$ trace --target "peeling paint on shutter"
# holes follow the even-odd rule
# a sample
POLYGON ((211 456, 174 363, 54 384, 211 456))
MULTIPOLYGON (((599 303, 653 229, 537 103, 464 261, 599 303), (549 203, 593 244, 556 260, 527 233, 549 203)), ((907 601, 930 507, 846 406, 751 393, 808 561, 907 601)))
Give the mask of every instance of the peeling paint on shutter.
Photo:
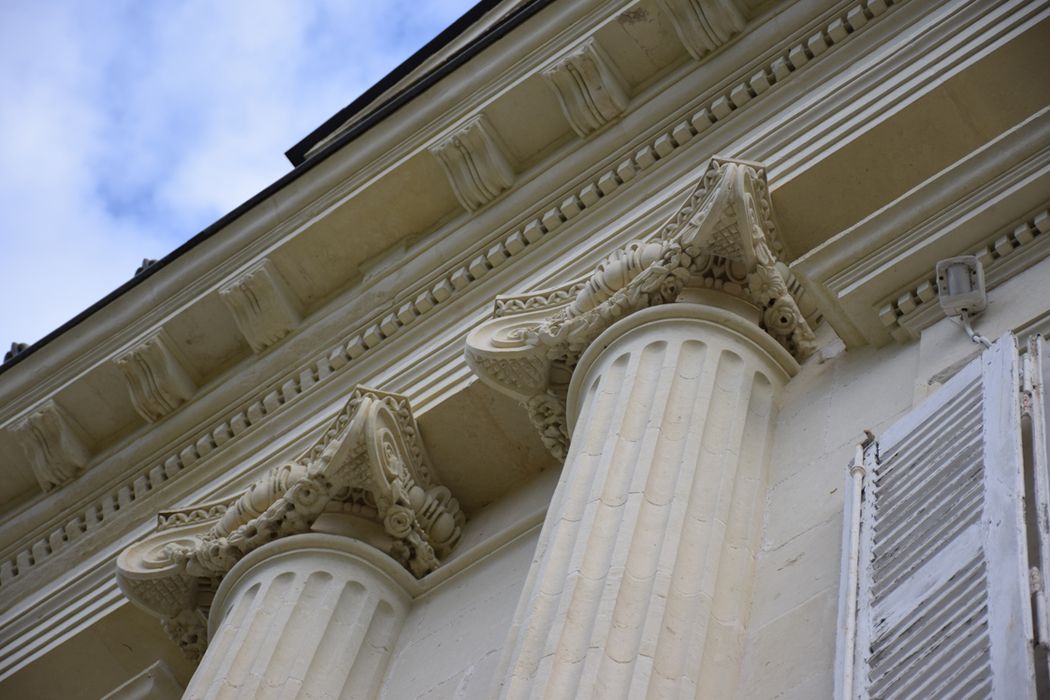
POLYGON ((1024 524, 1018 356, 1015 338, 1008 334, 966 367, 932 397, 878 438, 878 459, 872 459, 863 500, 855 684, 855 698, 933 698, 980 697, 1017 699, 1035 697, 1028 572, 1024 524))

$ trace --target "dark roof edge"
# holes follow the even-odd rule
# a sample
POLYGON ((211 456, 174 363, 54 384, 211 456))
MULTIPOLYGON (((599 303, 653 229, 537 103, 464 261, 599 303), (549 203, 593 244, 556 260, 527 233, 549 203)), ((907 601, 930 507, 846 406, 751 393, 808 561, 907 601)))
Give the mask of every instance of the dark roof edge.
MULTIPOLYGON (((240 205, 204 229, 171 252, 42 338, 0 365, 0 374, 4 373, 55 339, 91 316, 227 226, 373 127, 548 5, 554 0, 529 0, 520 7, 422 78, 380 105, 328 145, 240 205)), ((430 56, 419 56, 424 51, 435 52, 464 31, 469 25, 459 27, 453 34, 449 32, 467 17, 472 16, 471 24, 501 0, 483 0, 380 82, 399 72, 406 63, 414 60, 418 63, 430 56), (444 43, 436 44, 442 38, 444 43)), ((354 106, 364 95, 339 113, 352 115, 354 106)), ((332 123, 335 116, 324 124, 332 123)), ((324 126, 311 134, 317 134, 324 126)))
POLYGON ((304 161, 309 150, 322 141, 377 99, 381 95, 466 31, 485 15, 500 4, 504 0, 481 0, 429 42, 405 60, 349 104, 316 128, 285 152, 285 156, 296 167, 304 161))

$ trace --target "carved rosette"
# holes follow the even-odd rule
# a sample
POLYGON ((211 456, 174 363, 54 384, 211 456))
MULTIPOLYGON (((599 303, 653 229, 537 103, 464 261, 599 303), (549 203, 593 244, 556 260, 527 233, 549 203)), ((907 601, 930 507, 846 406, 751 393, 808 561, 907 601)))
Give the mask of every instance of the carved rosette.
POLYGON ((435 479, 406 398, 359 387, 322 436, 296 460, 273 468, 241 493, 231 498, 160 513, 156 534, 125 549, 118 558, 118 582, 129 599, 162 619, 166 630, 191 658, 199 658, 205 646, 207 612, 217 583, 244 555, 277 538, 308 532, 318 517, 327 511, 345 512, 380 524, 385 534, 377 544, 418 578, 434 570, 451 551, 460 537, 465 518, 455 498, 435 479))
POLYGON ((760 326, 800 361, 814 350, 815 307, 801 298, 800 287, 780 259, 784 252, 776 234, 764 168, 755 163, 713 157, 705 174, 672 217, 652 235, 613 252, 585 277, 562 286, 525 295, 497 298, 495 317, 472 331, 466 342, 466 361, 487 385, 524 403, 547 448, 561 460, 567 452, 568 432, 565 422, 564 397, 569 380, 582 351, 619 318, 644 308, 676 301, 686 286, 704 288, 724 293, 758 307, 760 326))

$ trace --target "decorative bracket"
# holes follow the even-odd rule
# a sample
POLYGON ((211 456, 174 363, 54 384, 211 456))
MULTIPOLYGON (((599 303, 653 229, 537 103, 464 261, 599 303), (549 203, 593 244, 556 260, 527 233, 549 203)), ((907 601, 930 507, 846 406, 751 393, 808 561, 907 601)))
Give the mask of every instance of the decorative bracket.
POLYGON ((682 43, 693 58, 701 61, 707 54, 725 44, 742 31, 746 24, 746 18, 735 0, 657 0, 659 5, 671 20, 676 33, 682 43))
POLYGON ((482 113, 470 118, 465 125, 430 148, 445 170, 454 191, 461 204, 469 211, 475 211, 494 199, 514 183, 514 171, 496 134, 482 113))
POLYGON ((558 98, 564 114, 572 127, 581 137, 586 137, 622 113, 628 103, 626 90, 604 53, 592 37, 552 67, 543 71, 543 76, 558 98))
POLYGON ((436 482, 406 398, 396 395, 359 387, 317 442, 294 461, 272 468, 238 496, 159 513, 157 533, 123 551, 118 558, 118 582, 129 599, 163 620, 167 630, 190 657, 198 657, 204 650, 207 613, 218 582, 240 558, 264 544, 278 538, 307 532, 324 512, 346 513, 372 526, 362 529, 362 538, 386 551, 418 578, 436 569, 460 538, 465 517, 448 489, 436 482))
POLYGON ((487 385, 524 403, 545 444, 559 460, 567 454, 568 433, 565 421, 564 398, 571 375, 583 350, 619 318, 647 307, 676 301, 684 286, 701 286, 746 300, 761 314, 760 326, 800 361, 815 349, 811 324, 816 321, 816 309, 802 300, 801 287, 780 259, 783 250, 776 234, 764 168, 760 164, 714 157, 703 177, 670 220, 650 236, 611 253, 591 274, 562 286, 521 296, 497 298, 495 318, 474 329, 466 339, 466 361, 487 385))
POLYGON ((85 467, 90 457, 82 433, 74 420, 53 400, 47 400, 28 414, 16 421, 9 429, 19 441, 31 465, 33 472, 44 492, 48 492, 73 480, 85 467))
POLYGON ((219 290, 219 295, 232 313, 239 329, 255 353, 260 353, 281 339, 299 324, 301 318, 297 303, 280 274, 268 259, 263 259, 231 282, 219 290))
POLYGON ((127 382, 133 407, 148 421, 156 422, 173 411, 192 396, 197 386, 181 360, 174 344, 161 328, 149 336, 135 347, 115 359, 115 363, 122 371, 127 382))

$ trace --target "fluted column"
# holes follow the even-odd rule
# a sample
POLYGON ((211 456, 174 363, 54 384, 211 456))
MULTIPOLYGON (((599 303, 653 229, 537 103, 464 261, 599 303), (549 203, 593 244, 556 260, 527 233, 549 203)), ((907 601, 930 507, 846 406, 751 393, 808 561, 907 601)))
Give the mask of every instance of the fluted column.
POLYGON ((209 618, 209 646, 184 696, 188 699, 263 698, 307 698, 311 700, 376 697, 409 604, 409 597, 394 577, 405 574, 384 554, 352 539, 327 535, 311 534, 288 537, 255 550, 231 569, 217 591, 209 618))
POLYGON ((750 603, 754 555, 759 545, 764 480, 777 393, 798 365, 785 349, 757 325, 758 309, 724 294, 686 291, 681 302, 645 309, 616 322, 586 349, 573 373, 566 405, 572 442, 504 652, 499 694, 505 698, 733 697, 750 603))

